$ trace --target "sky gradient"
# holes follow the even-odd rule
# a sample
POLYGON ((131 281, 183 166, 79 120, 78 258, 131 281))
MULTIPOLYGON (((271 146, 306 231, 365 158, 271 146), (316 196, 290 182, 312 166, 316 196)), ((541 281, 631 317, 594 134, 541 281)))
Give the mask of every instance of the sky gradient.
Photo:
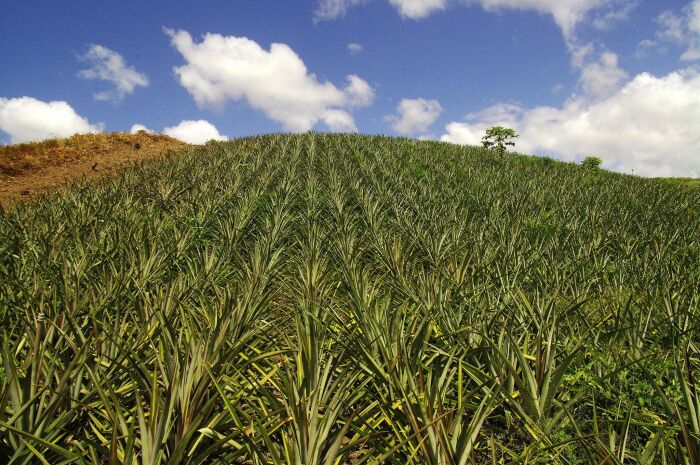
POLYGON ((507 125, 520 132, 515 150, 573 161, 589 155, 601 156, 607 169, 649 176, 700 176, 700 0, 370 0, 258 1, 246 0, 166 2, 22 1, 6 1, 0 20, 0 143, 7 144, 90 131, 130 131, 135 125, 193 142, 283 131, 358 131, 477 144, 488 126, 507 125))

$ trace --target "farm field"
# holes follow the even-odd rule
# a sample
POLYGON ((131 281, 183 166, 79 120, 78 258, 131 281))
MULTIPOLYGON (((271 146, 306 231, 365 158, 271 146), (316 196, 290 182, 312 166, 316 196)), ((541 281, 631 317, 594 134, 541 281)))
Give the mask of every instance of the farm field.
POLYGON ((0 211, 0 462, 16 464, 415 464, 700 464, 700 196, 697 189, 517 154, 501 157, 479 148, 401 138, 306 133, 301 135, 271 135, 186 147, 99 180, 0 211))

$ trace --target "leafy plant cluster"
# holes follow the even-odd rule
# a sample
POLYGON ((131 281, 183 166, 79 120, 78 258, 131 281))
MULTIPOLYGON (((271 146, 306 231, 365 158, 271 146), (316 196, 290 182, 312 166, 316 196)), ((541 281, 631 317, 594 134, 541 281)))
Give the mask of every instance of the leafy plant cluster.
POLYGON ((698 395, 700 291, 698 195, 687 189, 605 172, 593 177, 572 165, 541 163, 524 155, 503 158, 479 148, 369 136, 304 134, 255 137, 194 148, 136 167, 94 186, 76 185, 72 190, 0 213, 0 355, 5 375, 0 381, 0 462, 16 464, 363 464, 700 464, 700 401, 698 395))
POLYGON ((583 167, 590 170, 598 170, 603 162, 601 158, 593 156, 588 156, 582 160, 581 165, 583 167))
POLYGON ((486 130, 486 132, 482 140, 482 144, 483 148, 493 150, 502 156, 505 154, 508 146, 515 146, 515 142, 511 140, 520 136, 513 129, 500 126, 495 126, 486 130))

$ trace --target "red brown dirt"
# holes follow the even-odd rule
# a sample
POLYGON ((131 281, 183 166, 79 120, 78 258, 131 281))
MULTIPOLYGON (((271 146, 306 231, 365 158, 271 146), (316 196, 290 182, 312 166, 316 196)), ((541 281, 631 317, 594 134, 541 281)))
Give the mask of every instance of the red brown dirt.
POLYGON ((169 150, 176 150, 188 147, 185 143, 164 135, 141 132, 134 134, 116 132, 108 134, 95 134, 75 135, 69 138, 48 140, 40 142, 0 146, 0 205, 4 208, 29 200, 41 193, 60 189, 73 180, 84 178, 88 180, 94 180, 113 174, 122 169, 139 161, 156 158, 169 150))

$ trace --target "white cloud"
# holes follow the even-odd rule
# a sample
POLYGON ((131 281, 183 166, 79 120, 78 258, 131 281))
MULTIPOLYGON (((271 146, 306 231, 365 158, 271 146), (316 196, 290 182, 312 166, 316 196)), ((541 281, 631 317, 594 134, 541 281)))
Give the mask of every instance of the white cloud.
POLYGON ((352 54, 358 54, 362 52, 364 47, 360 44, 356 43, 350 43, 347 45, 348 51, 352 54))
POLYGON ((700 60, 700 43, 689 48, 681 55, 680 59, 683 61, 695 61, 700 60))
POLYGON ((437 100, 428 100, 421 98, 415 99, 402 99, 397 107, 397 114, 385 117, 386 120, 392 123, 391 127, 400 134, 407 135, 414 135, 420 133, 424 133, 437 119, 443 110, 441 106, 437 100))
POLYGON ((617 55, 611 52, 604 52, 598 61, 583 66, 579 82, 583 89, 586 95, 594 99, 599 99, 608 97, 617 91, 622 83, 627 77, 627 73, 619 67, 617 55))
POLYGON ((270 118, 283 124, 286 130, 300 132, 311 130, 330 110, 344 110, 371 104, 374 98, 374 92, 367 82, 354 75, 347 76, 347 86, 341 89, 329 82, 321 82, 314 73, 309 73, 302 59, 286 44, 273 43, 268 52, 254 41, 244 37, 225 36, 210 33, 205 35, 200 43, 195 43, 188 32, 167 30, 173 46, 182 54, 187 64, 174 68, 182 86, 186 88, 200 107, 223 108, 228 101, 246 101, 251 107, 261 111, 270 118))
POLYGON ((684 10, 687 20, 688 36, 688 48, 681 57, 681 60, 686 61, 693 61, 700 60, 700 0, 695 0, 693 3, 688 5, 684 10))
POLYGON ((674 14, 676 13, 668 10, 661 13, 655 20, 661 27, 656 33, 656 37, 661 40, 681 42, 685 40, 686 33, 685 28, 685 21, 683 16, 674 14))
POLYGON ((42 140, 49 138, 67 137, 77 133, 97 133, 103 130, 103 124, 90 124, 87 119, 78 115, 72 107, 65 101, 56 101, 44 102, 31 97, 24 97, 7 99, 0 97, 0 129, 9 135, 11 143, 17 143, 42 140))
POLYGON ((445 9, 449 0, 389 0, 389 3, 396 8, 396 9, 402 17, 413 19, 421 19, 430 15, 431 13, 445 9))
POLYGON ((148 133, 152 134, 155 132, 143 125, 139 123, 135 124, 131 127, 130 132, 131 134, 135 134, 141 131, 144 131, 148 133))
POLYGON ((635 57, 638 59, 646 58, 655 53, 662 54, 666 54, 669 50, 665 47, 660 45, 657 41, 649 39, 645 39, 639 43, 635 52, 635 57))
POLYGON ((604 30, 611 29, 615 23, 616 23, 628 20, 632 11, 638 6, 640 0, 618 0, 615 2, 611 2, 604 10, 597 13, 592 22, 593 26, 599 29, 604 30))
POLYGON ((356 132, 357 130, 353 117, 344 110, 333 109, 326 111, 322 118, 325 123, 331 131, 338 132, 356 132))
POLYGON ((700 34, 700 0, 695 0, 686 7, 686 13, 688 17, 688 21, 689 29, 694 32, 700 34))
MULTIPOLYGON (((162 133, 188 143, 197 144, 201 144, 210 140, 227 141, 228 137, 219 133, 218 129, 212 124, 205 120, 183 120, 178 125, 171 127, 167 127, 163 129, 162 133)), ((144 125, 136 123, 130 129, 130 134, 135 134, 141 131, 144 131, 150 134, 157 134, 157 132, 152 130, 144 125)))
POLYGON ((347 78, 347 84, 344 90, 345 105, 351 107, 365 107, 371 105, 375 99, 374 91, 367 82, 356 75, 349 75, 347 78))
POLYGON ((336 19, 344 16, 350 8, 366 3, 369 0, 320 0, 313 16, 314 22, 326 21, 336 19))
POLYGON ((441 137, 441 141, 470 145, 481 145, 481 141, 487 129, 493 126, 499 126, 515 128, 520 130, 521 123, 519 121, 523 114, 523 110, 520 106, 512 104, 498 104, 478 112, 467 115, 464 122, 452 122, 446 125, 447 134, 441 137))
MULTIPOLYGON (((601 10, 599 15, 594 19, 594 24, 598 27, 609 27, 613 22, 623 20, 627 18, 632 8, 637 5, 637 0, 386 0, 404 17, 414 19, 422 19, 437 11, 444 10, 448 5, 461 3, 466 5, 477 4, 489 11, 496 11, 502 9, 532 10, 551 15, 556 23, 560 27, 567 38, 572 36, 575 26, 581 22, 592 10, 601 10)), ((350 8, 367 3, 367 0, 320 0, 314 14, 314 21, 332 20, 344 16, 350 8)))
POLYGON ((583 98, 571 98, 562 108, 540 107, 529 109, 514 105, 498 105, 468 116, 464 122, 453 122, 446 126, 447 133, 441 137, 443 141, 477 145, 488 126, 500 125, 511 127, 520 133, 516 150, 528 153, 553 154, 567 160, 574 160, 590 155, 600 155, 609 169, 649 176, 700 176, 700 133, 697 129, 700 122, 700 75, 692 70, 683 70, 659 78, 647 73, 637 75, 617 92, 605 99, 592 103, 583 98))
POLYGON ((660 26, 655 33, 654 39, 645 39, 638 44, 636 56, 640 58, 648 56, 650 52, 665 53, 668 49, 662 44, 667 43, 674 43, 687 47, 685 51, 680 57, 680 61, 695 61, 700 60, 700 0, 695 0, 683 8, 682 14, 677 14, 670 10, 662 12, 654 21, 660 26))
POLYGON ((532 10, 551 15, 556 23, 561 29, 565 37, 571 37, 575 28, 585 17, 589 12, 597 8, 615 3, 617 0, 468 0, 466 1, 480 3, 486 10, 495 10, 507 8, 525 10, 532 10))
POLYGON ((187 143, 196 144, 202 144, 210 140, 224 141, 228 140, 228 137, 219 133, 218 129, 212 124, 205 120, 183 120, 176 126, 164 128, 163 133, 169 136, 180 140, 187 143))
POLYGON ((92 44, 85 55, 79 56, 80 60, 91 64, 90 68, 82 70, 78 73, 78 76, 86 79, 97 79, 110 82, 114 85, 114 90, 99 92, 93 95, 96 100, 107 100, 120 101, 128 94, 132 94, 137 86, 147 87, 148 83, 148 79, 145 74, 137 72, 133 67, 127 66, 123 58, 120 54, 100 45, 92 44))

